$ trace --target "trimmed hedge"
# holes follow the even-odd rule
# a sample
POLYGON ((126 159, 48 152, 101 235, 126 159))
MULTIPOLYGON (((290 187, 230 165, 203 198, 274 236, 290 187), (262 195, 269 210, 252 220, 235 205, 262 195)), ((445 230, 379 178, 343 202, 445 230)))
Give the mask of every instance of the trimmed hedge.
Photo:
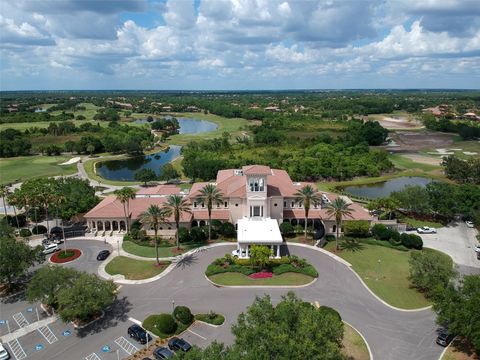
POLYGON ((205 273, 208 277, 209 276, 221 273, 232 272, 236 272, 241 273, 247 276, 257 272, 261 270, 260 268, 256 267, 249 266, 235 265, 223 266, 211 264, 207 267, 207 269, 205 273))
POLYGON ((296 267, 291 264, 282 264, 273 268, 273 274, 278 275, 289 272, 292 272, 304 274, 312 277, 316 277, 318 276, 318 272, 316 270, 312 265, 308 265, 302 268, 300 267, 296 267))
POLYGON ((192 323, 194 318, 189 308, 185 306, 176 306, 174 310, 173 315, 177 321, 178 321, 186 325, 188 325, 192 323))
POLYGON ((32 233, 36 235, 40 234, 44 234, 47 233, 47 228, 45 226, 41 225, 36 225, 38 226, 34 226, 32 230, 32 233))
POLYGON ((24 238, 30 237, 32 234, 32 232, 28 229, 21 229, 19 233, 20 236, 24 238))
POLYGON ((341 321, 342 319, 339 313, 334 309, 330 307, 326 306, 322 306, 317 310, 320 312, 325 315, 329 315, 334 317, 341 321))
POLYGON ((359 239, 358 241, 361 243, 369 244, 374 245, 395 249, 402 251, 408 251, 409 249, 404 246, 399 244, 397 245, 394 244, 389 241, 383 241, 374 239, 370 239, 366 238, 368 239, 359 239))
POLYGON ((196 314, 195 316, 195 320, 196 320, 208 323, 213 325, 217 325, 218 326, 223 324, 225 320, 225 318, 223 315, 212 312, 211 312, 207 314, 196 314))

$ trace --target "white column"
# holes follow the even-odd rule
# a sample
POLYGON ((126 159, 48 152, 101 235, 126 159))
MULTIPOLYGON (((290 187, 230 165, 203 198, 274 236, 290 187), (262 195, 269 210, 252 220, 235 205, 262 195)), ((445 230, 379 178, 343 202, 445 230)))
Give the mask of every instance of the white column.
POLYGON ((249 258, 249 245, 246 245, 246 258, 249 258))
POLYGON ((277 249, 275 250, 277 250, 277 254, 276 257, 279 258, 280 258, 280 245, 277 245, 277 249))

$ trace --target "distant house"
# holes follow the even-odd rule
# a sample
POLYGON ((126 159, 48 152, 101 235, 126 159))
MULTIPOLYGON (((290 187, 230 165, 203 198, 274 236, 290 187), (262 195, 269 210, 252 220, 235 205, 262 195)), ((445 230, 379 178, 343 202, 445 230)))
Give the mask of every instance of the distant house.
POLYGON ((268 106, 264 108, 264 111, 275 112, 279 112, 280 110, 281 109, 277 106, 268 106))
POLYGON ((172 111, 172 106, 166 105, 168 106, 162 106, 162 110, 168 112, 172 111))
POLYGON ((467 112, 460 117, 467 120, 480 120, 480 116, 477 115, 473 112, 467 112))
POLYGON ((118 106, 121 108, 130 110, 133 109, 133 105, 129 103, 125 103, 117 101, 111 100, 107 100, 107 104, 110 104, 118 106))
POLYGON ((186 109, 187 112, 199 112, 202 110, 198 108, 199 107, 193 106, 188 106, 186 109))

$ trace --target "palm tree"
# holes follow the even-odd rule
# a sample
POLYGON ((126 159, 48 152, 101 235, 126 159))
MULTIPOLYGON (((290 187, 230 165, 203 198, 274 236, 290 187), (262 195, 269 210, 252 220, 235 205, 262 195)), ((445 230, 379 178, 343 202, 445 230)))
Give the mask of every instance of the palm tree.
POLYGON ((208 240, 211 241, 211 215, 214 202, 215 203, 223 203, 223 195, 214 184, 207 184, 200 190, 200 194, 197 198, 197 201, 203 203, 207 205, 208 215, 208 240))
POLYGON ((169 196, 165 205, 164 206, 167 212, 168 217, 169 216, 173 215, 175 220, 176 228, 176 241, 177 249, 179 249, 179 224, 182 213, 187 213, 191 214, 191 210, 187 200, 179 195, 174 194, 169 196))
POLYGON ((159 264, 158 245, 158 239, 157 235, 159 226, 159 224, 166 222, 168 217, 168 210, 164 208, 160 208, 159 206, 155 205, 150 205, 147 210, 140 215, 140 221, 145 224, 147 224, 154 229, 154 234, 156 256, 157 264, 159 264))
POLYGON ((21 206, 22 200, 20 192, 19 188, 18 190, 17 188, 14 192, 9 194, 7 198, 8 202, 13 208, 17 226, 17 230, 20 230, 17 212, 16 210, 17 206, 21 206))
POLYGON ((336 250, 340 249, 339 248, 338 243, 339 233, 341 226, 343 217, 347 216, 352 217, 352 209, 350 208, 351 204, 347 203, 342 197, 338 197, 335 199, 326 206, 326 211, 328 215, 335 217, 336 225, 336 250))
POLYGON ((310 185, 306 185, 295 194, 297 201, 303 204, 304 208, 305 218, 305 242, 307 239, 307 226, 308 216, 311 205, 315 205, 321 203, 321 198, 319 193, 310 185))
POLYGON ((121 202, 123 206, 126 224, 126 228, 127 234, 129 231, 129 222, 128 220, 130 215, 129 214, 129 202, 130 200, 135 198, 135 193, 136 193, 134 189, 129 187, 124 187, 122 188, 114 191, 114 193, 117 199, 121 202))
POLYGON ((9 194, 9 190, 7 186, 5 185, 0 187, 0 195, 3 201, 3 205, 5 216, 6 219, 7 217, 7 206, 5 200, 5 199, 8 195, 9 194))

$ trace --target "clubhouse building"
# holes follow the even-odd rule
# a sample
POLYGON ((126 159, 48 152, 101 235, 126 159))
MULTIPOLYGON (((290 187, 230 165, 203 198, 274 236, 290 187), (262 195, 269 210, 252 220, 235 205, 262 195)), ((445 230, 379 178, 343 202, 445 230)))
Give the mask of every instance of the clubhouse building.
MULTIPOLYGON (((239 256, 249 258, 249 245, 258 244, 271 246, 273 256, 280 256, 280 245, 284 242, 278 226, 286 221, 294 225, 305 225, 305 217, 303 205, 297 201, 296 193, 309 183, 315 188, 313 183, 293 182, 286 171, 259 165, 249 165, 239 169, 219 170, 215 183, 223 198, 222 203, 213 204, 212 219, 234 224, 237 230, 239 256)), ((166 201, 169 195, 176 194, 187 198, 191 206, 191 214, 185 212, 181 216, 180 226, 188 228, 207 225, 208 221, 208 211, 206 205, 198 200, 201 190, 208 182, 194 183, 189 192, 175 185, 162 185, 138 190, 135 198, 130 200, 128 206, 129 221, 135 221, 152 203, 161 207, 166 201)), ((89 229, 96 234, 103 235, 121 233, 126 230, 124 206, 114 195, 109 195, 85 215, 89 229)), ((336 233, 335 219, 326 213, 326 205, 338 196, 321 192, 321 203, 311 205, 306 226, 312 226, 319 236, 336 233)), ((343 220, 366 220, 371 222, 373 219, 367 210, 345 197, 346 202, 351 203, 351 216, 343 220)), ((162 224, 158 234, 165 237, 173 237, 176 231, 173 217, 166 224, 162 224)), ((148 234, 153 233, 152 229, 144 227, 148 234)))

